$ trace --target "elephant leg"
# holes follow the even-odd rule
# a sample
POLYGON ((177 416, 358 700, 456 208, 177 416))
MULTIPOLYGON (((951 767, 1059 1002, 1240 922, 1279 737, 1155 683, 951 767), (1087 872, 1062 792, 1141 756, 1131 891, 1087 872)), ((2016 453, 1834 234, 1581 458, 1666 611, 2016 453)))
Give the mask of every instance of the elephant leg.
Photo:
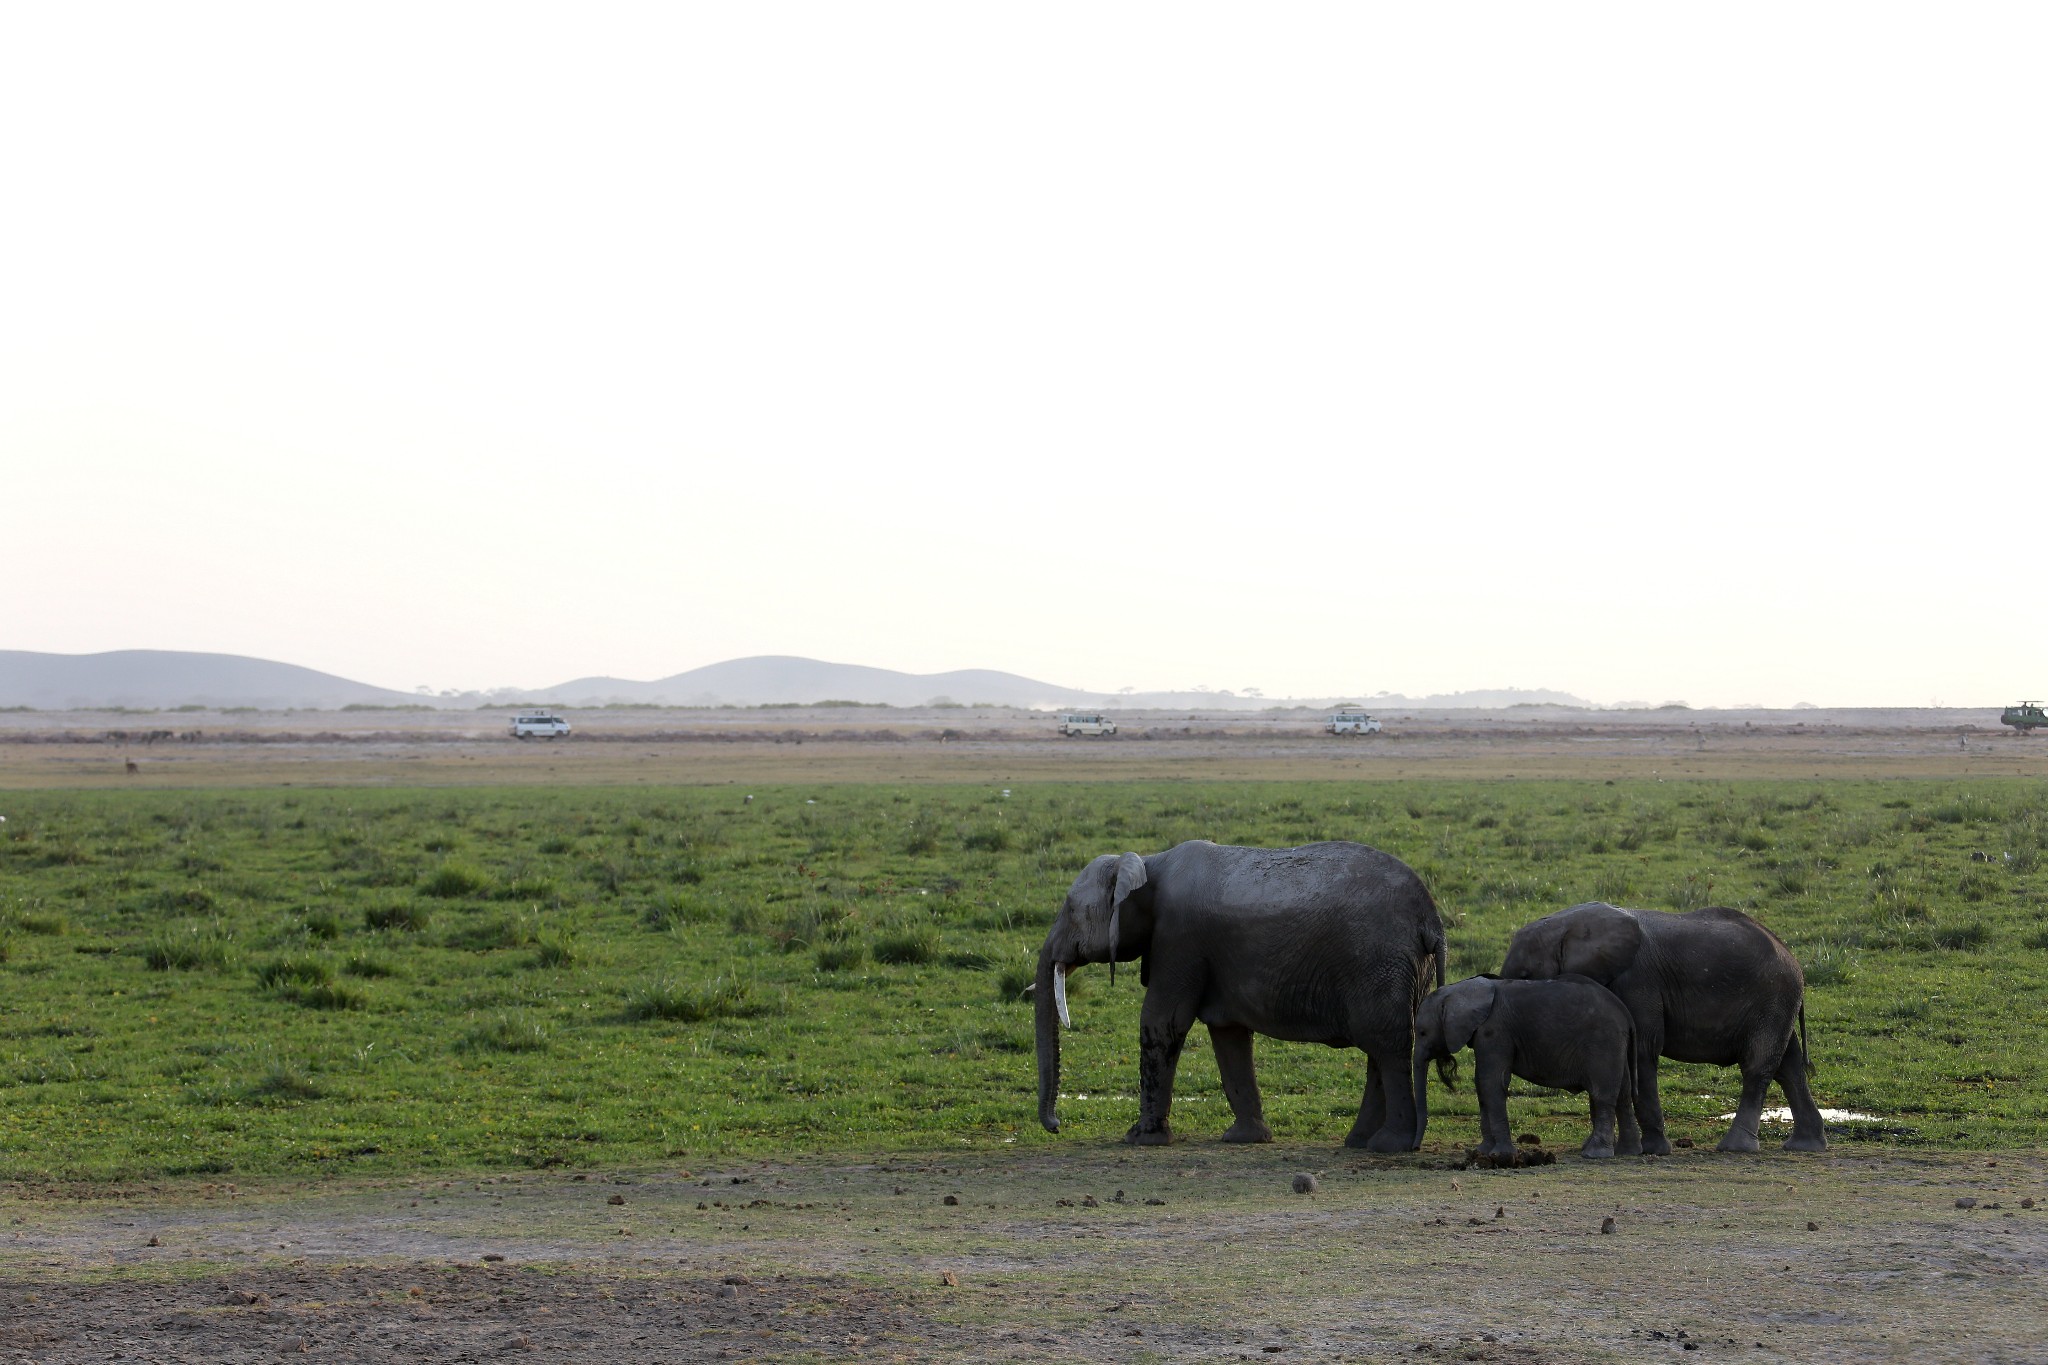
POLYGON ((1166 1010, 1154 1011, 1149 996, 1140 1018, 1139 1119, 1127 1132, 1125 1142, 1135 1145, 1168 1145, 1172 1140, 1169 1120, 1176 1069, 1191 1019, 1182 1019, 1166 1010))
POLYGON ((1794 1037, 1787 1048, 1776 1078, 1785 1095, 1793 1117, 1793 1133, 1783 1144, 1786 1151, 1825 1151, 1828 1145, 1821 1116, 1808 1082, 1806 1065, 1807 1058, 1798 1038, 1794 1037))
POLYGON ((1379 1152, 1399 1152, 1415 1148, 1414 1126, 1415 1120, 1414 1101, 1408 1087, 1405 1061, 1396 1063, 1391 1052, 1384 1054, 1367 1050, 1367 1076, 1358 1116, 1345 1140, 1345 1146, 1379 1152))
POLYGON ((1634 1110, 1634 1097, 1628 1093, 1625 1080, 1617 1078, 1614 1085, 1614 1092, 1617 1097, 1615 1108, 1619 1127, 1619 1133, 1614 1148, 1615 1154, 1627 1156, 1640 1155, 1644 1151, 1643 1142, 1634 1110))
POLYGON ((1592 1127, 1588 1140, 1582 1145, 1581 1156, 1590 1159, 1603 1159, 1615 1155, 1614 1133, 1618 1106, 1613 1092, 1594 1086, 1588 1090, 1592 1127))
POLYGON ((1474 1086, 1480 1109, 1481 1141, 1478 1150, 1481 1155, 1496 1158, 1512 1158, 1517 1150, 1507 1112, 1506 1099, 1511 1077, 1509 1057, 1504 1050, 1475 1048, 1474 1086))
POLYGON ((1658 1065, 1661 1053, 1661 1036, 1644 1037, 1639 1023, 1637 1046, 1637 1085, 1635 1099, 1635 1115, 1640 1126, 1640 1149, 1642 1154, 1656 1156, 1669 1155, 1672 1149, 1668 1139, 1659 1096, 1658 1065))
POLYGON ((1235 1122, 1222 1136, 1221 1141, 1235 1143, 1263 1143, 1272 1141, 1274 1135, 1263 1119, 1262 1100, 1256 1081, 1253 1060, 1253 1036, 1250 1029, 1242 1026, 1222 1026, 1211 1024, 1209 1031, 1226 1099, 1235 1117, 1235 1122))
POLYGON ((1743 1073, 1743 1086, 1736 1113, 1729 1129, 1716 1148, 1724 1152, 1755 1152, 1759 1150, 1759 1127, 1761 1113, 1771 1077, 1771 1073, 1754 1071, 1745 1066, 1743 1073))

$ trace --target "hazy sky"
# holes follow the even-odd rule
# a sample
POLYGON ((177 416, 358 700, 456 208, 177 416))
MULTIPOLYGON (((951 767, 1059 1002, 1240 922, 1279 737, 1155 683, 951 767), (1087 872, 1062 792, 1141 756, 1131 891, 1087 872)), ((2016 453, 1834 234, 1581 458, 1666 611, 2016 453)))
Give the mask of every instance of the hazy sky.
POLYGON ((2047 10, 2038 5, 981 5, 947 4, 12 5, 0 12, 0 647, 76 652, 147 646, 259 654, 398 688, 545 685, 590 672, 647 679, 741 654, 791 653, 921 671, 992 666, 1086 688, 1261 687, 1270 695, 1551 686, 1599 700, 1981 704, 2048 692, 2048 441, 2047 10))

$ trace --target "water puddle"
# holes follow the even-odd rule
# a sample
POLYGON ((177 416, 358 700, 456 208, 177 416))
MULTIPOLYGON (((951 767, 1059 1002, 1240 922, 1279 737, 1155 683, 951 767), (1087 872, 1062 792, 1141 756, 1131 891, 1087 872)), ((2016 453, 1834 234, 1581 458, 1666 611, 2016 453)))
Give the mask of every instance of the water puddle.
MULTIPOLYGON (((1849 1110, 1823 1107, 1818 1111, 1824 1122, 1837 1123, 1879 1123, 1885 1121, 1882 1117, 1849 1110)), ((1789 1107, 1764 1108, 1759 1117, 1762 1123, 1789 1125, 1794 1121, 1789 1107)), ((1732 1112, 1718 1116, 1723 1121, 1733 1120, 1737 1115, 1732 1112)))

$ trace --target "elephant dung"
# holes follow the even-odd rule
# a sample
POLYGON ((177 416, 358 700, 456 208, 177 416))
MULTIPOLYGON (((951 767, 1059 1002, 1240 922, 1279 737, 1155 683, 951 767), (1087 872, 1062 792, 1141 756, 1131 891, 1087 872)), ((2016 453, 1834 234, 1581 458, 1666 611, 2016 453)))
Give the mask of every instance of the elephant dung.
POLYGON ((1320 1183, 1317 1177, 1311 1173, 1302 1172, 1294 1175, 1292 1179, 1292 1191, 1297 1194, 1311 1194, 1319 1190, 1320 1183))
POLYGON ((1484 1153, 1475 1147, 1467 1149, 1458 1168, 1507 1169, 1555 1164, 1557 1159, 1555 1152, 1536 1147, 1519 1147, 1510 1154, 1497 1156, 1484 1153))

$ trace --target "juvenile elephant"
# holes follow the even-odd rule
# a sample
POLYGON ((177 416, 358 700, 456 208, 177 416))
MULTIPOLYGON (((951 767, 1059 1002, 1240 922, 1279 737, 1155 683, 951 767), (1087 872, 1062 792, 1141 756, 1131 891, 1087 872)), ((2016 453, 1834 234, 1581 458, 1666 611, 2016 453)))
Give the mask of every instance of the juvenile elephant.
POLYGON ((1658 1094, 1658 1058, 1740 1067, 1744 1085, 1734 1121, 1719 1145, 1722 1151, 1756 1152, 1763 1099, 1773 1078, 1782 1086, 1794 1119, 1786 1150, 1817 1151, 1827 1148, 1820 1113, 1808 1086, 1801 968, 1784 944, 1754 919, 1733 908, 1710 907, 1684 913, 1624 909, 1596 901, 1553 913, 1516 930, 1500 973, 1504 979, 1541 979, 1576 973, 1598 982, 1618 996, 1633 1017, 1636 1035, 1636 1106, 1644 1153, 1660 1155, 1670 1151, 1658 1094))
POLYGON ((1427 1075, 1433 1061, 1445 1086, 1455 1089, 1458 1052, 1469 1045, 1475 1053, 1474 1085, 1481 1112, 1481 1154, 1490 1157, 1513 1156, 1516 1146, 1505 1109, 1511 1074, 1541 1086, 1589 1095, 1593 1129, 1580 1154, 1589 1158, 1639 1154, 1641 1145, 1634 1111, 1634 1028, 1628 1009, 1607 989, 1584 977, 1566 976, 1550 980, 1505 981, 1480 975, 1441 988, 1425 998, 1417 1014, 1413 1070, 1417 1147, 1428 1123, 1427 1075))
POLYGON ((1233 1123, 1223 1141, 1270 1142, 1253 1067, 1252 1034, 1364 1050, 1368 1059, 1365 1093, 1346 1145, 1380 1151, 1408 1150, 1415 1140, 1415 1121, 1405 1077, 1415 1010, 1431 980, 1443 984, 1443 927, 1432 897, 1416 874, 1397 858, 1361 844, 1329 841, 1290 849, 1238 847, 1193 840, 1147 858, 1131 852, 1095 858, 1074 882, 1039 952, 1036 1007, 1039 1119, 1048 1131, 1058 1131, 1059 1024, 1069 1025, 1064 977, 1080 964, 1142 959, 1138 1120, 1125 1139, 1139 1145, 1166 1145, 1175 1071, 1187 1031, 1197 1019, 1208 1026, 1233 1123))

